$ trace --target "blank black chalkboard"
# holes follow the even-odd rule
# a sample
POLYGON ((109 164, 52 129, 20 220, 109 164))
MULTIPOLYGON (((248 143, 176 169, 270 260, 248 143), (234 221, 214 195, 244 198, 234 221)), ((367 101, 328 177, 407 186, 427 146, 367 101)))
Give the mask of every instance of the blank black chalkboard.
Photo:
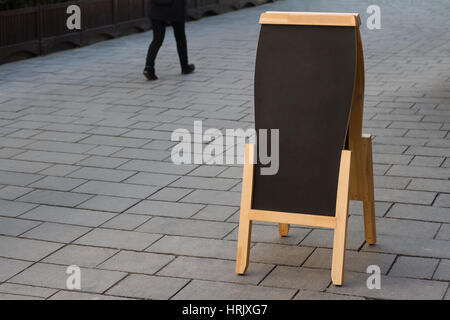
POLYGON ((322 26, 262 24, 257 53, 255 76, 255 129, 280 129, 279 170, 276 175, 261 175, 259 160, 255 167, 253 179, 252 209, 330 216, 335 215, 339 168, 341 153, 345 142, 354 88, 357 50, 355 28, 350 26, 322 26))

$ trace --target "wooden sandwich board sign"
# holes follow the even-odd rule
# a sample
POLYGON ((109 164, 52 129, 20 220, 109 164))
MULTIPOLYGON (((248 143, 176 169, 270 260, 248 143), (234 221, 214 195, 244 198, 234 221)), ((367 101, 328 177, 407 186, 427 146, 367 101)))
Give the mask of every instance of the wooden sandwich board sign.
POLYGON ((260 17, 261 29, 257 53, 255 72, 255 125, 257 132, 261 129, 279 129, 279 171, 274 175, 260 175, 262 164, 253 164, 255 146, 249 143, 245 147, 245 161, 243 175, 236 266, 236 273, 245 274, 249 261, 252 220, 278 223, 280 236, 287 236, 290 224, 334 229, 331 278, 334 285, 342 285, 348 208, 349 199, 363 201, 365 233, 366 242, 374 245, 376 241, 371 136, 362 134, 364 87, 364 67, 359 14, 284 12, 265 12, 260 17))

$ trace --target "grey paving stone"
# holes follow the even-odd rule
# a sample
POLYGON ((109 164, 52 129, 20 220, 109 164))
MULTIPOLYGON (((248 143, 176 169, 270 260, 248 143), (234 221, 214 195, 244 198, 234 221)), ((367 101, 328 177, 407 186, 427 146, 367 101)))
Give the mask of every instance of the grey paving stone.
POLYGON ((143 148, 158 150, 166 150, 170 148, 174 145, 176 144, 176 142, 168 141, 161 141, 155 140, 143 146, 143 148))
POLYGON ((373 163, 388 164, 409 164, 413 157, 414 156, 408 155, 404 155, 386 154, 377 153, 373 154, 373 163))
POLYGON ((118 152, 113 154, 114 157, 120 157, 128 159, 154 160, 161 160, 165 159, 171 155, 170 151, 152 150, 133 148, 123 148, 122 150, 118 152))
POLYGON ((131 275, 106 292, 110 294, 127 297, 157 300, 168 300, 176 293, 186 285, 189 281, 184 279, 139 275, 131 275))
MULTIPOLYGON (((80 154, 86 152, 94 147, 94 145, 76 143, 58 142, 52 141, 38 141, 33 143, 26 146, 27 149, 34 150, 38 152, 42 151, 53 152, 65 153, 80 154)), ((64 155, 60 154, 58 155, 62 157, 64 155)), ((86 156, 82 157, 82 158, 86 158, 86 156)), ((74 157, 74 161, 75 159, 78 157, 74 157)))
POLYGON ((162 174, 142 172, 140 172, 125 181, 129 183, 130 183, 146 185, 159 186, 166 186, 170 184, 172 182, 179 178, 179 176, 174 175, 162 174))
MULTIPOLYGON (((90 157, 85 159, 77 163, 78 165, 82 166, 86 166, 102 168, 108 168, 110 169, 115 168, 128 161, 127 159, 123 159, 110 157, 100 156, 92 156, 90 157)), ((78 174, 80 174, 79 171, 78 174)))
POLYGON ((119 169, 128 170, 140 171, 164 174, 184 175, 193 170, 197 165, 176 165, 170 162, 164 162, 141 160, 132 160, 119 167, 119 169))
MULTIPOLYGON (((307 236, 311 229, 301 228, 291 228, 287 237, 282 237, 279 235, 278 226, 272 225, 258 225, 254 224, 252 227, 252 231, 251 238, 252 242, 260 242, 280 244, 287 244, 296 245, 299 243, 307 236)), ((227 240, 237 240, 238 236, 238 228, 236 228, 231 234, 226 237, 227 240)))
POLYGON ((93 196, 84 194, 72 192, 64 192, 49 190, 36 190, 29 193, 18 199, 20 201, 50 205, 74 207, 87 200, 93 196))
POLYGON ((312 252, 313 252, 314 248, 305 247, 301 247, 290 245, 266 244, 262 243, 258 243, 251 248, 250 259, 252 261, 271 264, 281 265, 298 266, 302 265, 312 252))
POLYGON ((346 294, 378 299, 409 300, 413 299, 416 300, 439 300, 443 298, 447 287, 447 283, 436 281, 414 279, 397 277, 381 276, 381 289, 367 289, 366 282, 369 274, 349 272, 345 274, 345 285, 340 287, 331 286, 327 291, 340 294, 346 294))
MULTIPOLYGON (((345 270, 360 272, 366 272, 368 266, 373 265, 379 265, 382 274, 386 274, 393 263, 395 259, 395 255, 364 252, 358 252, 350 250, 346 250, 345 259, 345 270)), ((325 269, 331 269, 332 253, 332 249, 317 248, 303 265, 305 267, 325 269)))
POLYGON ((297 267, 277 266, 264 280, 261 284, 263 286, 278 287, 287 288, 306 289, 316 291, 322 291, 327 288, 331 281, 331 274, 329 270, 313 269, 301 267, 302 268, 297 267))
POLYGON ((449 281, 450 279, 450 260, 446 259, 442 259, 439 264, 434 274, 433 279, 449 281))
POLYGON ((79 168, 78 166, 68 165, 54 164, 56 165, 53 165, 47 169, 40 171, 39 173, 43 175, 54 176, 59 176, 63 177, 79 168))
MULTIPOLYGON (((67 266, 62 266, 42 263, 38 263, 12 278, 9 282, 50 288, 63 289, 67 289, 66 284, 68 275, 66 274, 67 266)), ((102 293, 126 276, 126 273, 122 272, 85 268, 81 268, 81 290, 87 292, 102 293)))
MULTIPOLYGON (((301 243, 301 245, 306 246, 328 248, 333 248, 333 239, 334 235, 333 230, 323 229, 314 229, 301 243)), ((347 230, 346 243, 346 248, 350 250, 357 250, 363 245, 364 241, 364 234, 361 232, 356 232, 347 230)))
MULTIPOLYGON (((436 234, 438 230, 440 225, 437 223, 417 221, 403 220, 399 219, 383 218, 377 218, 376 220, 377 234, 383 234, 397 236, 407 236, 419 238, 425 238, 432 239, 436 234)), ((364 220, 359 217, 355 216, 351 216, 348 220, 348 230, 363 233, 364 231, 364 220)))
POLYGON ((34 189, 30 188, 11 186, 7 186, 0 189, 0 199, 10 200, 14 200, 32 191, 34 189))
POLYGON ((407 148, 407 146, 395 145, 387 145, 373 144, 373 153, 381 153, 402 154, 407 148))
POLYGON ((240 197, 241 197, 240 193, 227 191, 202 190, 196 190, 181 200, 183 202, 220 205, 239 206, 240 204, 240 197))
POLYGON ((90 245, 104 247, 123 249, 136 250, 143 250, 161 237, 160 235, 137 232, 116 230, 104 229, 95 229, 74 242, 77 244, 90 245))
POLYGON ((176 257, 169 255, 159 254, 139 252, 126 251, 122 251, 117 254, 100 265, 99 267, 103 269, 114 270, 137 273, 148 274, 154 274, 166 265, 172 261, 176 257))
MULTIPOLYGON (((22 173, 36 173, 49 167, 51 165, 47 163, 37 162, 24 161, 20 160, 0 159, 0 170, 5 171, 10 171, 22 173)), ((33 160, 37 158, 35 156, 35 158, 33 160)))
POLYGON ((105 181, 118 182, 122 181, 135 174, 135 172, 131 171, 118 170, 114 169, 99 168, 87 167, 83 167, 78 170, 71 173, 68 177, 76 178, 96 180, 105 181))
MULTIPOLYGON (((433 205, 439 207, 441 207, 450 208, 450 194, 439 194, 436 199, 433 205)), ((450 209, 449 210, 450 212, 450 209)))
POLYGON ((441 258, 450 258, 450 241, 427 239, 423 239, 411 237, 398 237, 386 235, 380 235, 377 239, 377 244, 370 246, 366 244, 362 250, 372 252, 389 253, 407 255, 420 257, 441 258))
POLYGON ((36 204, 32 204, 15 201, 0 200, 0 215, 2 216, 15 217, 20 215, 36 207, 37 206, 36 204))
POLYGON ((194 236, 208 238, 222 238, 233 230, 236 226, 235 224, 222 222, 215 222, 195 220, 160 217, 155 217, 150 220, 136 229, 137 231, 171 235, 188 236, 194 236))
POLYGON ((400 256, 396 261, 393 266, 389 273, 389 276, 407 277, 427 279, 431 279, 432 276, 435 271, 437 266, 439 262, 439 259, 434 259, 411 257, 406 257, 400 256))
POLYGON ((410 164, 413 166, 422 166, 439 167, 442 163, 444 161, 444 157, 437 157, 415 156, 413 160, 412 160, 410 164))
MULTIPOLYGON (((363 214, 363 205, 362 201, 349 201, 349 215, 355 215, 362 216, 363 214)), ((380 217, 384 216, 391 206, 392 204, 388 202, 381 202, 375 201, 375 216, 380 217)))
POLYGON ((375 188, 375 199, 379 201, 397 202, 404 203, 421 204, 425 204, 430 205, 434 200, 436 196, 436 193, 432 192, 413 191, 405 190, 387 189, 375 188))
POLYGON ((116 212, 122 212, 131 207, 139 201, 138 199, 125 198, 108 196, 95 196, 84 202, 77 207, 80 208, 105 211, 116 212))
POLYGON ((32 221, 20 219, 5 217, 0 217, 0 234, 4 235, 17 236, 27 231, 28 230, 33 228, 40 224, 39 222, 32 221))
POLYGON ((47 263, 59 264, 67 266, 76 265, 82 267, 95 267, 101 263, 106 260, 117 252, 117 250, 113 249, 91 247, 85 246, 73 245, 69 245, 64 247, 42 260, 42 262, 47 263))
POLYGON ((55 294, 50 297, 49 300, 130 300, 129 298, 117 297, 115 296, 86 293, 84 292, 70 291, 60 290, 55 294))
POLYGON ((411 183, 408 185, 408 189, 415 190, 422 190, 440 192, 444 192, 449 193, 450 191, 450 181, 446 180, 428 179, 413 179, 411 183))
POLYGON ((42 140, 54 141, 71 142, 77 142, 89 136, 85 134, 76 133, 70 132, 72 133, 64 132, 46 131, 34 136, 33 135, 33 139, 42 140))
POLYGON ((447 158, 443 164, 440 166, 448 168, 450 167, 450 158, 447 158))
POLYGON ((20 153, 24 152, 24 150, 22 149, 10 148, 6 148, 2 147, 4 148, 0 148, 0 158, 4 158, 4 159, 13 157, 14 156, 20 153))
MULTIPOLYGON (((2 258, 0 256, 0 282, 6 281, 8 279, 30 266, 32 263, 30 262, 18 260, 2 258)), ((10 293, 2 289, 2 284, 0 284, 0 292, 6 293, 10 293)))
POLYGON ((407 219, 420 220, 424 221, 443 222, 450 223, 450 216, 448 213, 448 209, 444 208, 414 205, 399 204, 395 204, 389 211, 386 216, 389 217, 407 219))
POLYGON ((47 298, 57 292, 57 290, 40 287, 8 283, 2 283, 0 286, 0 292, 10 294, 28 296, 42 298, 47 298))
POLYGON ((20 173, 16 172, 0 171, 0 180, 2 184, 9 185, 22 186, 26 186, 33 182, 38 180, 42 178, 42 176, 34 174, 20 173))
POLYGON ((28 238, 42 240, 52 241, 56 242, 69 243, 77 238, 90 231, 90 228, 84 227, 45 222, 22 235, 23 237, 28 238))
POLYGON ((235 261, 192 257, 177 257, 175 260, 158 272, 158 275, 204 280, 220 281, 247 284, 258 284, 272 269, 274 265, 257 263, 250 263, 247 271, 244 276, 238 275, 235 272, 235 261))
POLYGON ((172 298, 175 300, 186 300, 190 299, 199 300, 239 300, 243 299, 248 300, 286 300, 291 298, 295 294, 296 290, 292 289, 273 288, 249 285, 227 283, 206 281, 193 280, 172 298))
POLYGON ((82 155, 76 154, 64 153, 58 152, 36 151, 27 151, 15 157, 15 159, 33 161, 39 158, 39 161, 51 163, 68 164, 74 164, 79 161, 87 157, 82 155))
POLYGON ((144 200, 128 210, 127 209, 127 213, 131 213, 138 214, 159 216, 178 217, 186 218, 190 217, 196 213, 205 206, 201 205, 180 203, 176 203, 163 201, 158 201, 144 200))
POLYGON ((75 179, 64 177, 56 177, 48 176, 30 185, 30 187, 32 187, 42 189, 47 189, 61 191, 69 191, 84 183, 86 180, 79 179, 75 179))
POLYGON ((437 235, 436 234, 436 239, 449 240, 450 240, 450 224, 442 224, 442 225, 437 235))
POLYGON ((192 217, 193 218, 198 219, 211 220, 224 221, 228 219, 232 214, 236 213, 239 208, 237 207, 222 206, 212 205, 207 205, 192 217))
POLYGON ((209 177, 208 178, 204 177, 196 177, 184 176, 172 183, 170 186, 174 187, 189 188, 203 189, 214 190, 229 190, 235 185, 240 182, 240 180, 234 179, 229 179, 209 177))
POLYGON ((4 301, 11 300, 43 300, 42 298, 29 296, 22 295, 8 294, 4 293, 0 293, 0 300, 6 300, 4 301))
POLYGON ((387 174, 389 175, 398 176, 414 177, 421 178, 450 179, 450 169, 446 168, 436 168, 417 166, 393 165, 387 174))
POLYGON ((113 218, 102 225, 103 228, 119 229, 126 230, 133 230, 135 229, 142 224, 150 219, 150 217, 146 216, 131 214, 122 213, 113 218))
POLYGON ((410 178, 397 177, 383 176, 374 176, 374 184, 375 188, 399 189, 405 189, 411 180, 410 178))
POLYGON ((88 210, 68 208, 49 206, 44 206, 42 205, 34 209, 21 216, 23 218, 34 220, 59 223, 72 224, 82 226, 89 226, 96 227, 115 216, 115 214, 111 213, 88 210))
POLYGON ((108 182, 96 181, 90 181, 88 182, 73 190, 73 191, 82 193, 97 194, 104 195, 121 197, 136 198, 140 199, 145 198, 154 193, 159 188, 148 186, 143 186, 131 184, 123 183, 108 182))
POLYGON ((349 295, 336 294, 325 292, 321 292, 306 290, 300 290, 296 296, 295 295, 294 300, 364 300, 364 298, 362 297, 353 296, 349 295))
POLYGON ((3 147, 8 147, 19 148, 24 146, 30 143, 30 141, 26 139, 14 138, 9 138, 3 137, 0 141, 0 146, 3 147))
POLYGON ((181 199, 194 190, 192 189, 191 189, 166 187, 161 189, 157 192, 153 194, 149 197, 149 199, 156 200, 167 201, 171 201, 175 202, 181 199))
POLYGON ((21 259, 31 261, 37 261, 48 255, 61 247, 63 245, 54 243, 10 237, 0 236, 0 256, 10 258, 17 259, 21 259))
POLYGON ((146 251, 158 253, 164 253, 185 256, 190 256, 203 257, 234 260, 236 257, 237 242, 233 241, 211 239, 187 237, 171 236, 166 235, 162 238, 146 249, 146 251))
POLYGON ((228 168, 225 166, 204 165, 202 165, 197 168, 189 173, 190 176, 212 177, 215 177, 228 168))
POLYGON ((108 160, 108 164, 111 165, 115 162, 120 160, 121 164, 128 160, 124 159, 114 159, 114 161, 110 161, 111 157, 106 157, 122 149, 120 148, 122 147, 105 146, 101 145, 84 152, 87 154, 95 155, 100 157, 91 157, 86 159, 81 162, 83 162, 87 161, 87 162, 91 161, 89 159, 93 158, 96 162, 102 158, 107 158, 108 160))
POLYGON ((228 168, 224 171, 218 175, 218 177, 229 178, 241 179, 242 177, 243 171, 242 167, 232 167, 228 168))
POLYGON ((144 139, 138 139, 122 137, 116 137, 96 135, 93 135, 83 140, 82 139, 82 143, 88 144, 101 145, 111 146, 126 147, 140 147, 147 143, 148 141, 144 139))
POLYGON ((435 156, 450 157, 450 150, 447 148, 424 147, 411 147, 405 152, 408 154, 418 155, 429 156, 435 156))

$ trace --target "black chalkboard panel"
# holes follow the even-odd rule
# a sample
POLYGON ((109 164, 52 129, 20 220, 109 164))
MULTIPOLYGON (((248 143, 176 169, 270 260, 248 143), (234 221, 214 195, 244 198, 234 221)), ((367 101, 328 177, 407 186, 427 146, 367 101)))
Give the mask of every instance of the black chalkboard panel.
POLYGON ((354 84, 356 63, 356 32, 354 27, 338 26, 279 25, 263 24, 261 29, 256 61, 255 78, 255 129, 280 129, 280 166, 277 175, 260 175, 260 163, 254 166, 252 209, 331 216, 335 216, 337 187, 341 152, 345 143, 354 84))

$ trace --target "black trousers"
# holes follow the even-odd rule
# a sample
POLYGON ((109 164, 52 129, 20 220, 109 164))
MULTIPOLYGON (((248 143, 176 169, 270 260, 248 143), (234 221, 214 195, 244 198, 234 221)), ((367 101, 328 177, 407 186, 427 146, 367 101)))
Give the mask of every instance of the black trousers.
MULTIPOLYGON (((154 20, 152 19, 153 36, 153 40, 150 45, 148 51, 146 62, 146 67, 154 67, 156 57, 159 50, 164 40, 166 28, 166 21, 154 20)), ((188 65, 188 61, 187 44, 185 32, 185 21, 175 21, 170 23, 173 28, 176 41, 177 45, 177 49, 180 61, 182 69, 188 65)))

